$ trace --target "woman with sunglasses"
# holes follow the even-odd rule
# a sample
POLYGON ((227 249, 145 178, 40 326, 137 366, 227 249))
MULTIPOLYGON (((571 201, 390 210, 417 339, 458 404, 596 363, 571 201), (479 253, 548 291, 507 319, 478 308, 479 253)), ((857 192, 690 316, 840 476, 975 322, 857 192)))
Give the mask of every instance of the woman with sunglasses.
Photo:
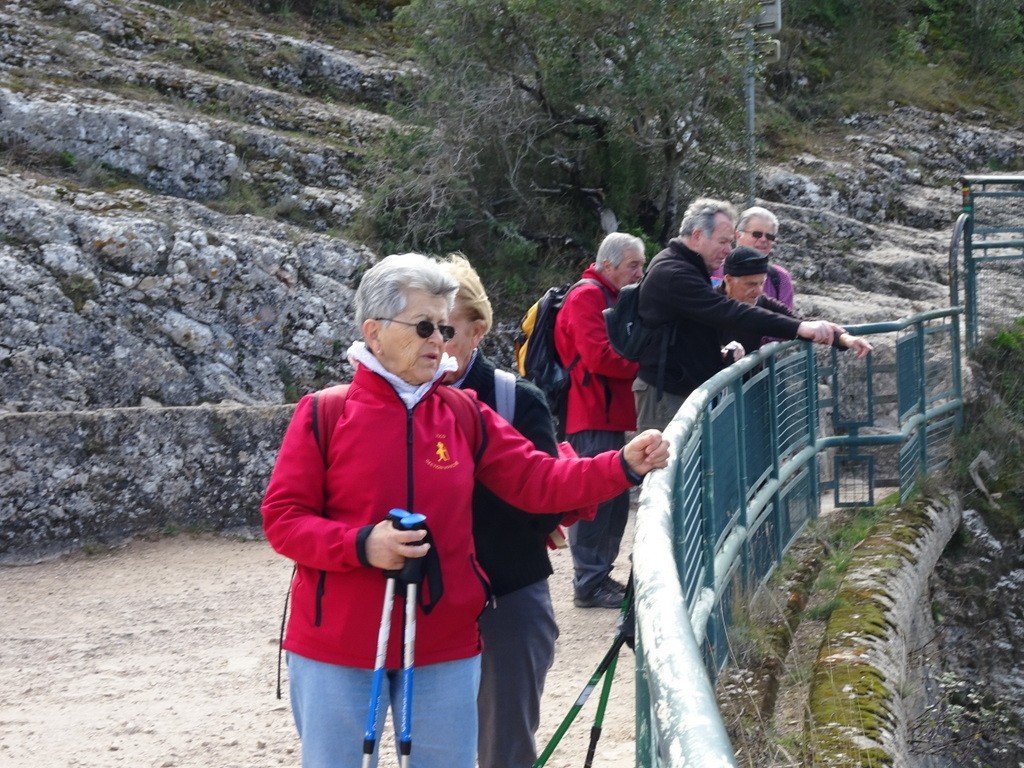
MULTIPOLYGON (((286 433, 261 508, 269 544, 297 564, 285 639, 292 710, 302 745, 302 768, 361 764, 385 588, 383 571, 401 568, 407 559, 436 555, 440 579, 429 575, 433 605, 416 608, 415 695, 411 709, 411 764, 417 768, 474 768, 477 750, 477 703, 481 642, 476 620, 490 598, 489 586, 475 556, 472 529, 472 496, 477 480, 520 509, 551 513, 586 506, 615 496, 667 461, 668 448, 659 431, 642 432, 621 450, 589 459, 561 460, 540 451, 473 394, 441 384, 459 364, 444 352, 455 331, 448 321, 459 284, 436 263, 416 253, 386 257, 364 274, 355 297, 355 320, 364 335, 347 353, 356 370, 336 421, 320 434, 329 434, 323 455, 315 434, 314 395, 299 401, 286 433), (385 517, 395 508, 425 515, 431 539, 425 542, 426 531, 397 529, 385 517)), ((390 705, 395 723, 402 721, 405 698, 402 694, 402 599, 391 610, 392 631, 383 666, 387 671, 379 711, 390 705)))

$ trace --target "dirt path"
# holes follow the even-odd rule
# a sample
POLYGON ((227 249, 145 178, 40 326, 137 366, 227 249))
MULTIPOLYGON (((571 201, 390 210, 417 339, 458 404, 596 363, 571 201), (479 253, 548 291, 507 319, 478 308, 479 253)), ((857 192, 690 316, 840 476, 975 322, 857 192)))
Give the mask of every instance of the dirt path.
MULTIPOLYGON (((274 698, 279 622, 290 566, 263 542, 210 537, 180 536, 156 541, 135 541, 115 551, 71 557, 30 566, 0 568, 0 601, 3 627, 0 661, 5 680, 0 689, 0 765, 9 768, 69 767, 252 768, 299 765, 299 750, 287 701, 274 698)), ((617 617, 616 611, 574 608, 571 599, 571 559, 566 549, 554 553, 556 573, 551 583, 561 633, 555 667, 548 679, 539 741, 545 744, 610 646, 617 617)), ((634 715, 633 654, 626 649, 621 656, 594 768, 623 768, 634 765, 633 727, 634 715)), ((549 762, 551 768, 582 765, 598 696, 596 691, 549 762)), ((615 574, 625 579, 628 569, 624 552, 615 574)), ((382 768, 396 765, 389 750, 383 753, 382 768)))

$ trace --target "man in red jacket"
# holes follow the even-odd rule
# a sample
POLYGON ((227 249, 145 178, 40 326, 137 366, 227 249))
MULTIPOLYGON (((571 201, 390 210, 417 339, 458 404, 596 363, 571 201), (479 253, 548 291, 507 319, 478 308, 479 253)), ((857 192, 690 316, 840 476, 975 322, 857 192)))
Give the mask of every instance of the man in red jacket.
MULTIPOLYGON (((617 300, 619 289, 641 279, 646 259, 643 242, 639 238, 623 233, 612 233, 601 242, 595 261, 582 275, 584 282, 573 289, 567 296, 555 322, 555 345, 562 362, 568 367, 578 355, 579 359, 571 368, 566 421, 567 440, 580 456, 593 456, 604 451, 621 448, 625 443, 625 433, 636 429, 636 408, 631 389, 639 364, 627 361, 614 352, 609 342, 602 312, 617 300)), ((594 520, 577 522, 569 530, 569 541, 574 563, 574 602, 577 607, 619 608, 626 588, 610 576, 628 518, 629 496, 628 491, 600 505, 594 520)))

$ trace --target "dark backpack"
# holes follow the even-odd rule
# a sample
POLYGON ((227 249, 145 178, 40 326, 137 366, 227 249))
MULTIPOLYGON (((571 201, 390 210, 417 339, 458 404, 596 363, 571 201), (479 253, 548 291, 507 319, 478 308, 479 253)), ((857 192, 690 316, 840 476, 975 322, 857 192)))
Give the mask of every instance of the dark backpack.
POLYGON ((585 278, 575 283, 549 288, 539 300, 527 311, 521 323, 523 334, 517 342, 517 355, 521 355, 521 373, 544 393, 552 414, 556 420, 559 439, 563 438, 568 393, 570 382, 570 373, 580 360, 578 353, 568 365, 564 364, 557 352, 554 337, 555 321, 569 293, 579 285, 592 284, 601 288, 607 305, 611 306, 611 299, 603 285, 597 280, 585 278))
POLYGON ((663 389, 664 373, 668 347, 671 337, 664 327, 651 327, 642 322, 639 311, 642 278, 639 282, 625 286, 619 290, 617 302, 603 311, 603 315, 610 344, 614 351, 628 361, 638 362, 644 352, 655 338, 659 338, 660 348, 656 386, 657 390, 656 398, 660 400, 663 389))
POLYGON ((628 285, 620 289, 617 302, 603 311, 603 315, 610 344, 615 352, 628 361, 637 362, 657 331, 643 323, 639 314, 639 298, 641 282, 628 285))

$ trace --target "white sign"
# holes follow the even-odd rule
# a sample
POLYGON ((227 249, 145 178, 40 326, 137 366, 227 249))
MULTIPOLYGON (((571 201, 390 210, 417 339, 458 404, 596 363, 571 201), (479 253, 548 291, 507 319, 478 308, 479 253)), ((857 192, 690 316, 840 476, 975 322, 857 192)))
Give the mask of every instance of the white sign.
POLYGON ((754 30, 768 34, 775 34, 781 31, 782 25, 782 21, 781 0, 760 0, 760 11, 754 22, 754 30))

